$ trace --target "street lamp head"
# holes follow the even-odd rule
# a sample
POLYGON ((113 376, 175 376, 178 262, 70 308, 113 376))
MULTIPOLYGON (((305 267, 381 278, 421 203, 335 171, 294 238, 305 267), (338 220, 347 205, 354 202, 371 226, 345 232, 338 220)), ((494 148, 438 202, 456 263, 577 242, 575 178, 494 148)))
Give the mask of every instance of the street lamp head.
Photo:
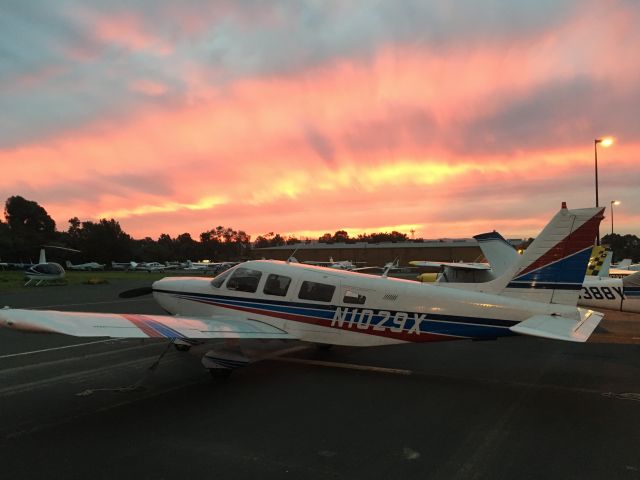
POLYGON ((612 200, 611 203, 611 205, 620 205, 621 202, 617 200, 612 200))
POLYGON ((600 144, 604 147, 608 147, 612 145, 614 143, 614 139, 611 137, 603 137, 605 138, 597 139, 595 141, 596 144, 600 144))

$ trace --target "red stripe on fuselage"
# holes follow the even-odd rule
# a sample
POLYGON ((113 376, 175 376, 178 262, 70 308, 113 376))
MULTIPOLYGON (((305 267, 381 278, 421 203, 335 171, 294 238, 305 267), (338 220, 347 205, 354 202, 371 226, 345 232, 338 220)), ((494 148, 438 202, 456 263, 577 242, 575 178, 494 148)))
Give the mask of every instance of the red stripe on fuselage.
POLYGON ((522 271, 518 273, 516 277, 519 277, 557 261, 570 256, 583 250, 592 247, 597 234, 598 228, 603 217, 602 213, 604 209, 601 209, 598 213, 588 220, 585 223, 548 251, 522 271))
POLYGON ((469 338, 442 334, 420 332, 411 334, 407 331, 398 332, 394 332, 387 326, 384 331, 378 331, 373 329, 374 325, 370 325, 367 329, 357 328, 358 324, 345 321, 343 325, 330 325, 331 320, 317 318, 287 313, 240 306, 223 304, 212 301, 208 301, 189 299, 191 300, 214 305, 219 307, 283 319, 297 322, 350 331, 358 333, 386 337, 404 341, 418 343, 457 340, 469 338))

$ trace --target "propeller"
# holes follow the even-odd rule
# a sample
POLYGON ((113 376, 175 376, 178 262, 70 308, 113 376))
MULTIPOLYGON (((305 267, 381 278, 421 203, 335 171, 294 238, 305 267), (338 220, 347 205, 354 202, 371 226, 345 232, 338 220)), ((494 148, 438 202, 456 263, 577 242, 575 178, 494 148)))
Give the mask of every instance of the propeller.
POLYGON ((133 298, 149 294, 153 291, 152 287, 148 286, 147 287, 143 287, 127 290, 119 293, 118 298, 133 298))

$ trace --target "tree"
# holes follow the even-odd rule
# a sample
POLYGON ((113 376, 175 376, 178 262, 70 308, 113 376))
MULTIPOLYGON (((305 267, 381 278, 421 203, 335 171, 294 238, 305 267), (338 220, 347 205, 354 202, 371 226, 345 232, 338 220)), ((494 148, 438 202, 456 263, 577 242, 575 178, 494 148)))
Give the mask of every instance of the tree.
POLYGON ((349 241, 349 233, 344 230, 339 230, 334 233, 333 237, 333 241, 337 243, 345 243, 349 241))
MULTIPOLYGON (((123 261, 131 259, 133 255, 134 240, 128 234, 123 231, 119 223, 113 219, 101 219, 98 223, 87 221, 81 223, 81 228, 73 231, 79 242, 78 247, 82 252, 83 257, 89 259, 103 263, 108 263, 111 261, 123 261)), ((70 231, 77 227, 76 222, 72 218, 70 231)))
POLYGON ((44 208, 34 201, 27 200, 20 196, 12 196, 6 200, 4 213, 9 229, 9 235, 14 253, 17 257, 25 258, 37 248, 49 242, 54 239, 56 234, 55 227, 55 222, 48 214, 44 208))
POLYGON ((640 240, 637 236, 628 234, 624 235, 616 234, 607 234, 602 239, 602 244, 608 244, 611 248, 614 254, 613 261, 617 262, 625 258, 630 258, 634 262, 640 261, 640 240))
POLYGON ((8 224, 0 220, 0 259, 6 259, 10 253, 12 245, 10 235, 10 229, 8 224))
POLYGON ((184 233, 177 236, 174 243, 176 250, 176 259, 181 261, 188 260, 197 260, 201 258, 200 249, 200 245, 197 241, 193 240, 189 233, 184 233))

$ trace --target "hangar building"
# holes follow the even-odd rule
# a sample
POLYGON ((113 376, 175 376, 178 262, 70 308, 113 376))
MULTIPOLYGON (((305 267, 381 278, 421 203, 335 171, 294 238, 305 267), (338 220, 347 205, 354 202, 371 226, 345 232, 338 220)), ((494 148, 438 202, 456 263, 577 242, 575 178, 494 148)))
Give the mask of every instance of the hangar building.
POLYGON ((254 248, 251 255, 255 259, 265 258, 266 259, 285 260, 292 255, 300 261, 312 261, 327 262, 331 258, 335 261, 349 260, 354 263, 358 262, 368 266, 381 266, 398 258, 401 266, 413 260, 458 261, 470 262, 477 261, 482 255, 479 247, 475 239, 444 239, 436 240, 397 242, 371 243, 360 242, 356 243, 300 243, 276 247, 254 248))

